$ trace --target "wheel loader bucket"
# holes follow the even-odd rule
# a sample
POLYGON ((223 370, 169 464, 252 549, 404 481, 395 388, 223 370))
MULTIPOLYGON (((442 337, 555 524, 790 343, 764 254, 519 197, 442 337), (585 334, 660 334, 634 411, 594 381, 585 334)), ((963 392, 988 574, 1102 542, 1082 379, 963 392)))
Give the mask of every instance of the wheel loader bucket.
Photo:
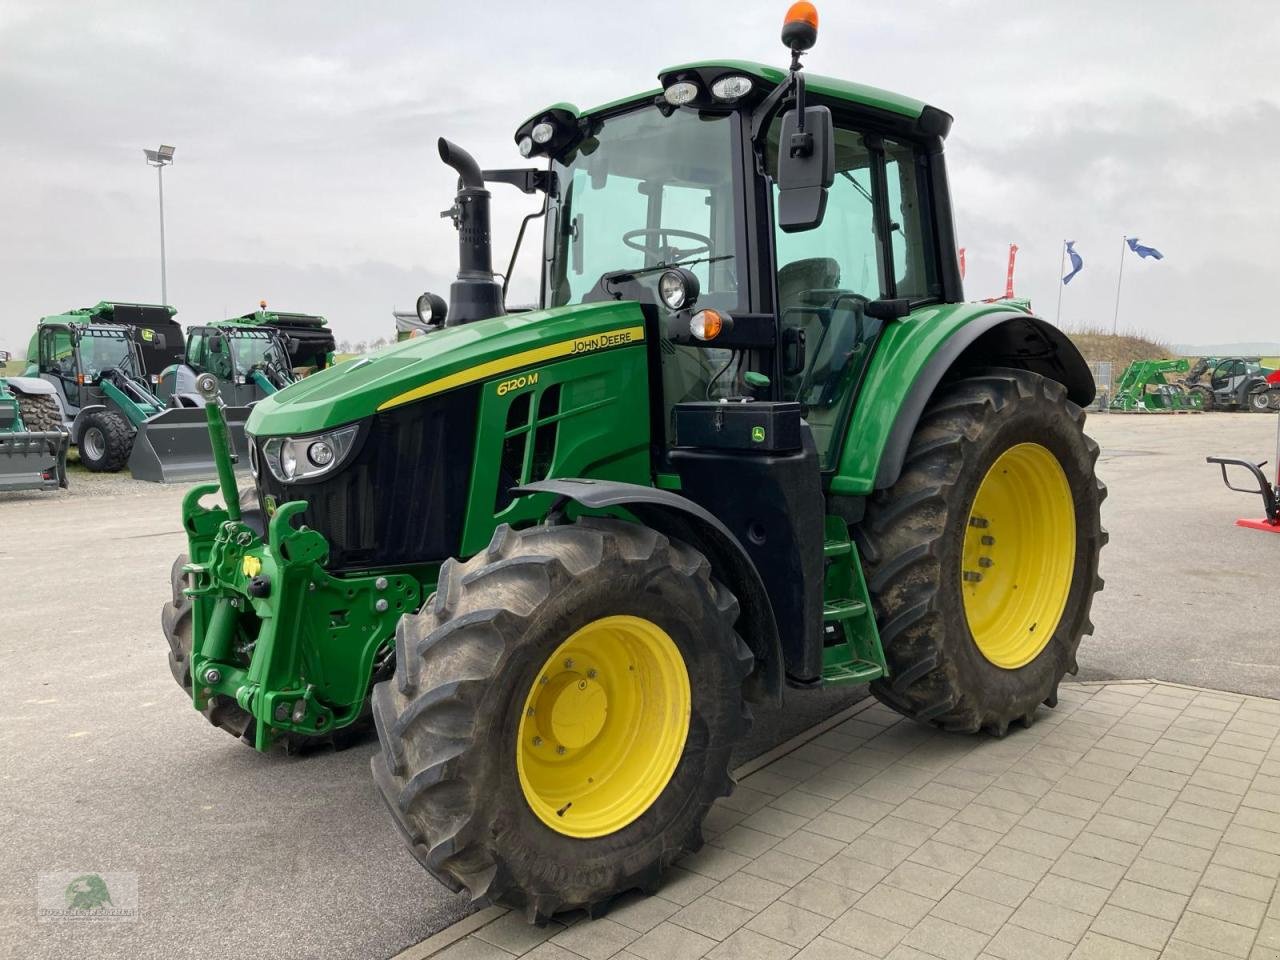
POLYGON ((0 491, 65 488, 68 484, 66 468, 70 434, 63 430, 56 431, 0 433, 0 491))
MULTIPOLYGON (((128 465, 135 479, 161 483, 182 482, 216 477, 216 473, 206 412, 202 407, 168 408, 144 421, 138 428, 128 465)), ((243 463, 247 463, 247 442, 244 428, 251 408, 246 407, 225 407, 223 411, 233 452, 243 463)))

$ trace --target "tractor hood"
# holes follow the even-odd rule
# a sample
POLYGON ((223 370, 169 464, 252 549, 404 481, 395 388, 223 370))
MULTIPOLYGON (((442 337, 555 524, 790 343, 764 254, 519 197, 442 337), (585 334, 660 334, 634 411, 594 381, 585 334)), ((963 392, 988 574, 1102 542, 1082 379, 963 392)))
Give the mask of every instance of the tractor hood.
POLYGON ((446 328, 396 344, 371 355, 343 363, 306 378, 257 403, 245 429, 254 436, 306 435, 358 421, 383 411, 471 384, 565 357, 644 341, 645 331, 642 310, 634 301, 582 304, 522 314, 511 314, 446 328))

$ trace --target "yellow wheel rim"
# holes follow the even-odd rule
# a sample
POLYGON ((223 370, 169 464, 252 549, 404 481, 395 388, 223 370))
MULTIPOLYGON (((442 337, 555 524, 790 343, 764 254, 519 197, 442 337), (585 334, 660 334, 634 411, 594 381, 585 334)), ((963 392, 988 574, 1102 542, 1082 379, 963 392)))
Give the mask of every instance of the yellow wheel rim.
POLYGON ((688 734, 691 708, 690 682, 684 659, 671 637, 652 621, 632 616, 610 616, 588 623, 563 642, 543 664, 525 700, 518 732, 517 766, 522 792, 532 811, 548 826, 562 834, 581 838, 598 837, 620 830, 641 816, 665 789, 677 767, 688 734))
POLYGON ((1054 454, 1038 443, 1022 443, 1005 450, 987 472, 974 498, 964 538, 961 584, 966 620, 976 645, 986 659, 1003 669, 1016 669, 1034 660, 1049 642, 1064 612, 1071 584, 1075 551, 1075 517, 1072 493, 1065 472, 1054 454))

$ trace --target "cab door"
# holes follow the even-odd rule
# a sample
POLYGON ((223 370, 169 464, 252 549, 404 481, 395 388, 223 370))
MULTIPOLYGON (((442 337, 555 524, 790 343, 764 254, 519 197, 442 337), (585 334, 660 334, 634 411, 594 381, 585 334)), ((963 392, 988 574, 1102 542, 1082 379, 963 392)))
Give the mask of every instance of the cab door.
POLYGON ((867 315, 867 304, 881 298, 904 298, 916 303, 938 296, 938 274, 927 189, 928 160, 923 149, 861 129, 856 120, 835 116, 835 176, 821 225, 795 234, 775 229, 776 295, 783 352, 783 398, 798 401, 813 433, 823 471, 834 467, 843 445, 844 434, 857 389, 886 321, 867 315))
POLYGON ((73 334, 67 326, 44 326, 40 330, 38 368, 42 378, 50 382, 59 390, 66 409, 73 412, 81 407, 81 386, 79 382, 79 365, 73 334))

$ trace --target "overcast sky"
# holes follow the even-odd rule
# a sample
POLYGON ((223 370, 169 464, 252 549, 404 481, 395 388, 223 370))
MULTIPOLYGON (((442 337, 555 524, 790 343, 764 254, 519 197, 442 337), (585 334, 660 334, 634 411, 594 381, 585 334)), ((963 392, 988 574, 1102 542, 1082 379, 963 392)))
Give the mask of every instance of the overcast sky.
MULTIPOLYGON (((409 308, 423 288, 445 292, 456 263, 456 234, 437 214, 449 204, 454 177, 435 156, 435 137, 455 139, 487 166, 519 165, 511 134, 522 119, 556 100, 589 106, 652 87, 659 68, 695 58, 739 57, 786 65, 777 33, 787 2, 403 2, 71 2, 0 0, 0 348, 22 350, 38 316, 107 299, 155 302, 160 298, 156 173, 143 162, 142 147, 175 144, 177 162, 165 172, 169 298, 188 325, 248 311, 263 297, 277 308, 324 313, 344 340, 391 335, 393 307, 409 308)), ((1280 339, 1269 281, 1280 245, 1280 70, 1280 18, 1273 0, 1163 0, 1040 2, 981 0, 826 1, 809 69, 909 93, 957 117, 947 148, 961 242, 968 250, 967 295, 974 299, 1002 293, 1007 245, 1020 245, 1016 288, 1048 319, 1055 319, 1060 241, 1074 238, 1086 264, 1063 296, 1061 325, 1111 325, 1122 238, 1127 232, 1164 251, 1164 262, 1127 259, 1119 326, 1185 343, 1280 339)), ((495 261, 504 261, 529 197, 496 186, 495 261)))

